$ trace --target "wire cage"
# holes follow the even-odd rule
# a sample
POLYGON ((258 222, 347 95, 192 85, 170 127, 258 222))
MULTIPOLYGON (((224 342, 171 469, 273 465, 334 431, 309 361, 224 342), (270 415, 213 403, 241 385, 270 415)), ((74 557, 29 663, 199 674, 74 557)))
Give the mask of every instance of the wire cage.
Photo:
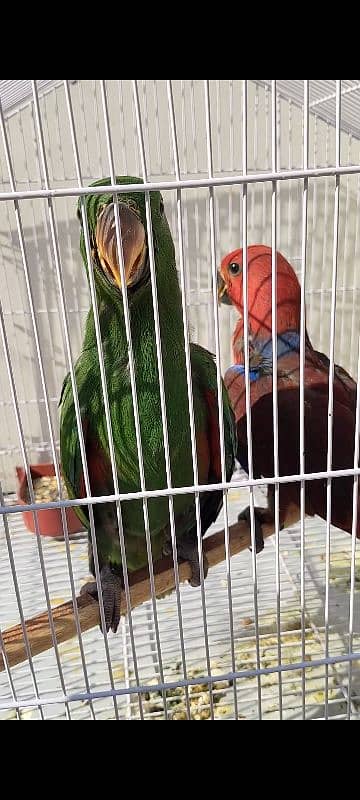
MULTIPOLYGON (((86 531, 59 539, 27 532, 17 497, 16 467, 54 463, 59 479, 59 397, 64 377, 80 353, 86 316, 93 299, 79 251, 78 198, 94 180, 103 176, 134 175, 145 180, 140 192, 160 188, 175 245, 181 289, 192 339, 216 354, 219 377, 232 362, 231 337, 238 314, 231 307, 217 309, 216 271, 225 252, 262 242, 285 254, 304 286, 307 325, 313 344, 357 379, 359 356, 359 315, 360 81, 181 80, 48 81, 0 81, 1 112, 0 179, 0 406, 0 652, 4 661, 0 677, 0 719, 359 719, 360 690, 359 565, 355 539, 318 518, 308 518, 268 539, 261 556, 245 551, 230 558, 228 546, 225 560, 212 569, 199 590, 181 583, 172 594, 157 600, 154 596, 122 618, 118 634, 104 637, 97 627, 82 633, 77 619, 75 637, 61 644, 56 638, 51 609, 75 598, 88 572, 86 531), (53 647, 38 655, 32 654, 23 620, 48 613, 53 647), (5 644, 6 630, 20 622, 27 659, 12 667, 5 644)), ((209 534, 223 530, 226 543, 230 526, 249 501, 264 505, 265 485, 236 470, 230 488, 224 488, 225 504, 209 534)), ((359 471, 356 459, 353 468, 355 497, 359 471)), ((54 497, 34 498, 45 509, 54 497)), ((33 494, 26 499, 31 511, 33 494)))

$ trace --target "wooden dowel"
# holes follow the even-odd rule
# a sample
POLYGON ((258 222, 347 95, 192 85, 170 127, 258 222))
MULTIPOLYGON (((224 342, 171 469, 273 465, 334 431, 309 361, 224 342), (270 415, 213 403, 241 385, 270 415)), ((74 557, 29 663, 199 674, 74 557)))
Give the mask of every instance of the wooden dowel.
MULTIPOLYGON (((52 647, 52 639, 48 615, 46 611, 26 621, 26 628, 32 655, 37 655, 52 647)), ((5 651, 10 668, 28 659, 21 625, 17 625, 2 632, 5 651)), ((57 642, 62 643, 76 636, 73 605, 71 601, 52 608, 57 642)), ((151 597, 148 570, 145 568, 129 575, 130 586, 131 608, 135 609, 151 597)), ((155 592, 158 598, 170 592, 175 588, 174 572, 171 558, 164 558, 154 565, 155 592)), ((99 607, 98 602, 85 593, 77 598, 77 603, 82 633, 99 624, 99 607)), ((224 531, 221 531, 204 540, 203 546, 210 568, 225 560, 224 531)), ((241 521, 229 528, 230 554, 234 555, 250 546, 250 533, 246 521, 241 521)), ((179 578, 182 583, 190 578, 190 565, 186 562, 179 565, 179 578)), ((274 524, 264 524, 262 528, 264 537, 271 536, 274 532, 274 524)), ((123 591, 121 601, 122 614, 126 615, 126 599, 123 591)), ((0 671, 4 670, 5 666, 3 657, 0 652, 0 671)))

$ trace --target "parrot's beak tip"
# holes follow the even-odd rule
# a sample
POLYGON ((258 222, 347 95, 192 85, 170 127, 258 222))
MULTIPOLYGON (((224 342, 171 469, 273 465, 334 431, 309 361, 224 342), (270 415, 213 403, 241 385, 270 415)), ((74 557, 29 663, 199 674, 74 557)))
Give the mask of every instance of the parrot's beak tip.
POLYGON ((231 301, 228 294, 227 289, 228 288, 220 272, 218 272, 217 285, 218 283, 218 293, 217 291, 218 299, 218 304, 226 304, 231 305, 231 301))

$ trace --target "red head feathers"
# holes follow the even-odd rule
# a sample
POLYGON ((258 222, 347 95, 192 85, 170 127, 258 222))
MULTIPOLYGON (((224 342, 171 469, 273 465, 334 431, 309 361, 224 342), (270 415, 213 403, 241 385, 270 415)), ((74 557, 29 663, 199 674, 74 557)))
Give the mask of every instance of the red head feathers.
MULTIPOLYGON (((252 335, 267 339, 271 338, 272 328, 271 295, 272 287, 272 277, 271 248, 263 245, 252 245, 247 248, 248 264, 248 312, 249 328, 252 335)), ((292 267, 282 254, 277 251, 276 258, 277 292, 277 334, 287 331, 300 331, 300 317, 301 299, 299 282, 292 267)), ((221 262, 220 273, 224 283, 218 292, 220 297, 225 293, 243 316, 243 249, 237 249, 225 256, 221 262)), ((234 338, 240 334, 243 327, 241 319, 236 330, 234 338)))

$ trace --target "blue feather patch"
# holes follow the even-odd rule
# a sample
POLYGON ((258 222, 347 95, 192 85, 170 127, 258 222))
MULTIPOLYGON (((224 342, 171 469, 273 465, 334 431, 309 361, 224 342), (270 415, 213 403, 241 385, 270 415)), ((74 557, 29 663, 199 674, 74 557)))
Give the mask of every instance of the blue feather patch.
MULTIPOLYGON (((234 364, 236 365, 231 365, 229 369, 241 375, 245 375, 245 366, 240 364, 234 364)), ((251 382, 255 381, 259 378, 260 374, 260 370, 258 369, 250 369, 249 373, 249 377, 251 382)))
MULTIPOLYGON (((284 356, 290 353, 300 351, 300 335, 295 331, 287 331, 277 336, 277 360, 280 360, 284 356)), ((258 339, 257 341, 252 343, 254 348, 264 359, 268 359, 272 361, 272 338, 270 338, 264 342, 258 339)))

